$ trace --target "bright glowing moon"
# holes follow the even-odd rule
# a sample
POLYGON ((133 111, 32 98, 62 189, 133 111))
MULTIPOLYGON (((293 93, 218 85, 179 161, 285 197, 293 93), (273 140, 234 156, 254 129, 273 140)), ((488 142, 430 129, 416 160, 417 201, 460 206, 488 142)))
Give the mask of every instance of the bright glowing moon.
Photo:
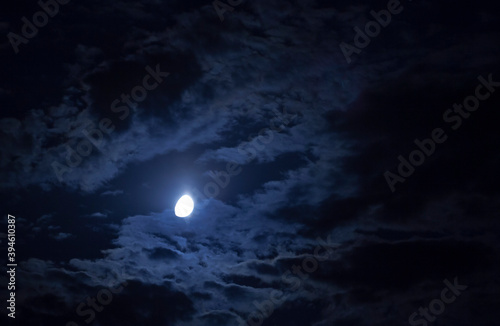
POLYGON ((183 218, 189 216, 192 212, 194 208, 194 203, 192 199, 189 195, 183 195, 178 201, 175 207, 175 214, 177 217, 181 217, 183 218))

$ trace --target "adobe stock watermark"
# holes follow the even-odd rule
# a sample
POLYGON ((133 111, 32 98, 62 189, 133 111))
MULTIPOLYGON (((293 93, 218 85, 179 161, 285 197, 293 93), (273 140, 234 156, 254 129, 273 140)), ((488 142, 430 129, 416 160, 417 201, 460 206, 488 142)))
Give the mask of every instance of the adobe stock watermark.
POLYGON ((22 44, 27 44, 29 40, 33 38, 38 34, 39 28, 45 27, 48 23, 50 18, 52 18, 58 14, 59 12, 60 5, 68 4, 71 0, 48 0, 44 2, 44 0, 40 0, 38 3, 42 10, 35 12, 32 17, 31 22, 27 17, 23 16, 21 20, 23 24, 21 28, 21 32, 22 36, 13 32, 8 32, 7 37, 15 53, 19 53, 19 46, 22 44))
MULTIPOLYGON (((83 318, 89 316, 84 320, 86 324, 89 324, 96 319, 96 312, 102 312, 106 306, 110 304, 113 300, 113 294, 118 294, 122 292, 124 288, 129 284, 125 281, 113 287, 103 288, 98 291, 95 297, 87 297, 85 301, 81 302, 76 308, 77 315, 83 318)), ((65 326, 81 326, 74 321, 68 321, 65 326)))
MULTIPOLYGON (((96 124, 89 120, 80 126, 80 131, 84 137, 75 146, 76 150, 72 148, 70 139, 65 145, 66 150, 65 163, 67 164, 62 164, 54 159, 51 165, 58 180, 63 182, 63 175, 69 172, 83 162, 83 158, 87 157, 92 154, 94 147, 101 152, 104 139, 104 135, 111 135, 116 128, 112 120, 108 118, 103 118, 96 124)), ((142 102, 147 98, 148 92, 156 89, 159 85, 170 73, 161 71, 158 63, 154 69, 149 66, 144 67, 147 73, 142 80, 142 84, 133 87, 129 93, 122 93, 120 97, 114 100, 111 104, 110 109, 113 113, 120 114, 118 119, 123 120, 127 118, 130 114, 130 109, 136 108, 138 104, 142 102)))
POLYGON ((286 289, 289 292, 285 294, 284 291, 274 290, 271 291, 268 299, 261 302, 254 301, 253 303, 256 308, 248 317, 247 320, 239 319, 239 326, 260 326, 266 318, 270 317, 276 308, 286 301, 290 294, 302 288, 302 282, 308 278, 310 274, 316 272, 319 267, 319 263, 328 260, 333 254, 335 249, 341 245, 332 243, 329 235, 326 242, 318 236, 317 240, 319 244, 314 250, 314 255, 307 255, 307 257, 303 259, 300 265, 294 265, 288 270, 281 275, 281 281, 290 287, 286 289), (323 251, 321 255, 319 251, 323 251))
POLYGON ((221 22, 224 21, 224 13, 227 11, 232 12, 234 11, 234 7, 239 6, 242 2, 243 4, 244 0, 227 0, 227 3, 225 3, 220 0, 214 0, 212 4, 221 22))
POLYGON ((359 55, 365 47, 366 48, 371 42, 371 39, 376 37, 380 34, 382 27, 385 28, 391 23, 393 14, 394 15, 400 14, 404 9, 399 0, 389 0, 387 4, 387 9, 384 9, 377 12, 371 9, 370 14, 374 19, 366 23, 364 28, 364 32, 357 26, 354 27, 355 34, 353 42, 353 45, 343 42, 340 44, 340 48, 348 64, 352 62, 351 56, 355 54, 359 55))
POLYGON ((443 282, 445 283, 446 287, 441 291, 440 298, 432 300, 427 307, 419 307, 418 311, 411 314, 409 318, 409 324, 413 326, 419 325, 426 326, 428 325, 428 322, 434 322, 438 316, 445 312, 446 305, 454 302, 461 293, 469 287, 466 285, 462 285, 458 283, 457 277, 455 277, 453 284, 446 279, 443 282))
MULTIPOLYGON (((387 170, 384 174, 385 179, 392 193, 396 190, 395 185, 398 183, 403 183, 415 172, 416 168, 424 164, 427 158, 434 154, 436 150, 436 144, 442 144, 449 138, 444 129, 440 128, 436 128, 431 132, 431 136, 422 140, 416 139, 413 141, 417 148, 410 153, 406 158, 401 155, 398 156, 399 164, 397 170, 397 174, 387 170)), ((474 94, 465 97, 462 104, 453 103, 453 109, 446 110, 443 114, 443 119, 445 123, 451 124, 451 130, 456 131, 462 124, 464 119, 468 119, 472 113, 478 110, 480 106, 480 101, 484 101, 490 98, 491 94, 495 92, 495 88, 500 87, 500 82, 496 82, 492 80, 491 72, 486 79, 482 76, 477 77, 480 83, 475 89, 474 94)))

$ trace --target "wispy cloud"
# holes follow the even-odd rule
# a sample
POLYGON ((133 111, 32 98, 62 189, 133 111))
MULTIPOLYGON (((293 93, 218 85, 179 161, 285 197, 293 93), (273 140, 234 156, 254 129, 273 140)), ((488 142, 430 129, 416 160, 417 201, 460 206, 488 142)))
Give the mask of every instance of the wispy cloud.
POLYGON ((124 193, 123 190, 115 190, 113 191, 110 190, 103 192, 99 195, 104 196, 115 196, 120 195, 124 193))

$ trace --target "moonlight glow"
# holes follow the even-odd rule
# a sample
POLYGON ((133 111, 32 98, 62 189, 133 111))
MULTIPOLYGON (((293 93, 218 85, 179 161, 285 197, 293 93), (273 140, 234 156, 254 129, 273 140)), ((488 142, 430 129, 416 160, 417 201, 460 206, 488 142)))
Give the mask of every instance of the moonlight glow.
POLYGON ((194 203, 191 197, 187 195, 183 195, 178 201, 175 207, 175 215, 182 218, 187 217, 191 214, 194 208, 194 203))

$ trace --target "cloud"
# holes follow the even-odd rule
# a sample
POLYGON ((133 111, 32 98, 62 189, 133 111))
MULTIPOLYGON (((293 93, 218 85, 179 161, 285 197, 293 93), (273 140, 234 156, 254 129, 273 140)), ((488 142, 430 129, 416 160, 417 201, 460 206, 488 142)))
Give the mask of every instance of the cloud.
POLYGON ((90 214, 89 217, 98 218, 107 218, 108 216, 108 214, 106 213, 97 212, 90 214))
POLYGON ((36 220, 37 225, 38 224, 42 224, 50 222, 53 218, 54 215, 52 214, 44 214, 36 220))
POLYGON ((123 190, 113 190, 115 191, 107 190, 109 191, 105 191, 101 193, 101 196, 116 196, 120 195, 124 193, 123 190))
MULTIPOLYGON (((69 233, 68 233, 61 232, 53 236, 52 237, 56 240, 61 241, 67 239, 71 237, 73 237, 73 235, 69 233)), ((49 228, 50 230, 50 227, 49 228)))

